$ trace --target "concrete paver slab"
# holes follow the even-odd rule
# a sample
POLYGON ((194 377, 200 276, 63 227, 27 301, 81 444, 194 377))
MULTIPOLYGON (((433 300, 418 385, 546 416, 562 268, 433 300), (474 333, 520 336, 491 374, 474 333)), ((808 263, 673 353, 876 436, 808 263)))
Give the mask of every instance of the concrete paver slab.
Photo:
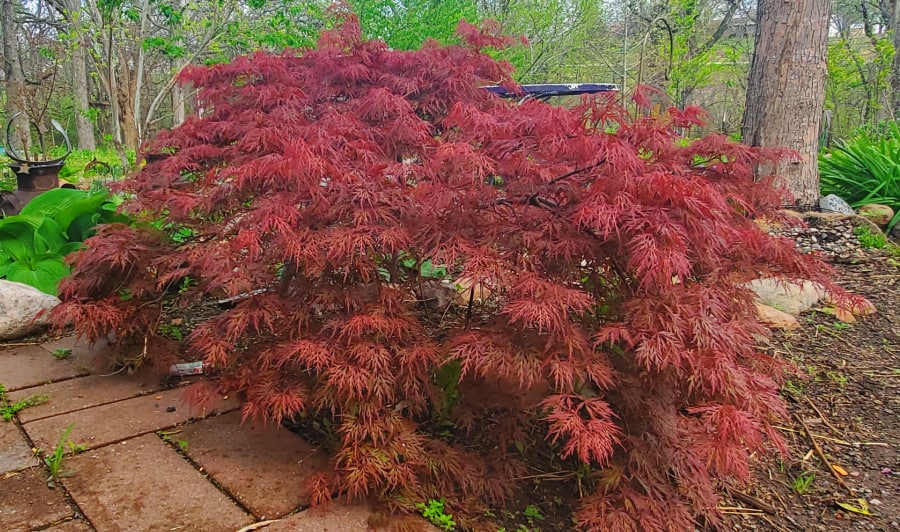
POLYGON ((323 508, 313 508, 289 517, 264 528, 265 532, 364 532, 372 529, 368 524, 368 519, 371 514, 369 507, 365 505, 344 506, 339 504, 323 508))
POLYGON ((38 346, 27 346, 0 350, 0 382, 8 392, 23 388, 66 379, 86 374, 88 372, 69 360, 57 360, 46 350, 38 346))
POLYGON ((206 412, 182 403, 184 389, 179 388, 86 409, 25 423, 23 427, 38 448, 47 451, 55 448, 61 436, 71 424, 73 428, 68 439, 75 443, 83 444, 90 448, 94 448, 176 425, 194 417, 204 417, 213 412, 225 412, 238 408, 239 402, 233 399, 216 401, 206 412))
POLYGON ((36 465, 37 461, 30 447, 24 436, 16 425, 12 422, 0 420, 0 475, 5 473, 30 467, 36 465))
POLYGON ((18 417, 23 423, 126 399, 158 391, 161 387, 161 378, 147 371, 140 371, 132 375, 122 374, 107 376, 88 376, 16 391, 9 394, 10 401, 18 401, 32 394, 47 396, 47 401, 19 412, 18 417))
MULTIPOLYGON (((368 521, 373 512, 367 504, 348 505, 333 504, 325 507, 312 508, 281 520, 264 528, 265 532, 364 532, 368 531, 381 532, 386 532, 390 527, 382 527, 374 528, 370 526, 368 521)), ((440 532, 440 530, 421 518, 413 518, 421 524, 421 531, 426 532, 440 532)))
POLYGON ((70 351, 66 359, 91 373, 108 373, 111 369, 111 349, 106 341, 100 341, 93 345, 89 344, 85 338, 71 335, 62 337, 44 343, 40 346, 53 355, 59 349, 70 351))
POLYGON ((62 490, 49 488, 46 483, 46 471, 42 468, 31 468, 10 476, 0 475, 0 521, 4 532, 28 531, 48 525, 75 514, 66 501, 62 490))
POLYGON ((102 531, 123 531, 134 532, 168 530, 187 530, 199 532, 234 531, 254 520, 249 516, 191 466, 188 462, 154 435, 150 434, 112 445, 70 458, 69 465, 75 474, 62 480, 71 495, 96 529, 102 531))
POLYGON ((86 521, 82 519, 73 519, 58 524, 44 530, 43 532, 94 532, 94 528, 86 521))
POLYGON ((300 437, 282 427, 241 425, 239 411, 217 417, 203 420, 181 427, 182 432, 171 438, 186 441, 185 453, 205 469, 218 483, 261 519, 269 519, 285 515, 309 501, 302 489, 307 475, 328 469, 328 457, 300 437))

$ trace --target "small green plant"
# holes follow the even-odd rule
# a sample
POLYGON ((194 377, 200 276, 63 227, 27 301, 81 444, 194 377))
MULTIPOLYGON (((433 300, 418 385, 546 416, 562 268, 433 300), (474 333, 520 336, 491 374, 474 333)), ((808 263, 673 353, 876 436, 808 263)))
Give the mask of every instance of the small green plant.
POLYGON ((425 503, 419 503, 415 506, 422 514, 423 517, 429 520, 432 524, 445 531, 451 531, 455 529, 456 525, 452 515, 445 512, 445 499, 441 498, 440 500, 430 499, 425 503))
POLYGON ((72 472, 63 470, 64 462, 67 456, 83 452, 88 449, 86 445, 72 442, 69 438, 74 426, 70 424, 65 430, 61 436, 57 445, 51 454, 44 456, 43 460, 49 471, 50 475, 48 482, 56 482, 61 478, 67 476, 71 476, 72 472))
POLYGON ((810 489, 815 479, 815 474, 812 472, 804 472, 794 478, 791 487, 797 494, 802 495, 810 489))
POLYGON ((843 388, 848 382, 848 378, 844 375, 835 371, 828 371, 826 374, 829 379, 834 383, 838 385, 839 388, 843 388))
POLYGON ((186 451, 188 447, 188 442, 182 439, 177 441, 178 448, 182 451, 186 451))
POLYGON ((840 322, 836 322, 833 324, 833 328, 837 331, 842 331, 850 328, 852 326, 848 323, 840 322))
POLYGON ((523 513, 527 521, 530 526, 534 526, 536 521, 540 521, 544 519, 544 516, 541 511, 540 508, 533 504, 529 504, 525 509, 523 513))
POLYGON ((177 341, 181 341, 184 337, 184 331, 180 326, 169 323, 161 323, 158 329, 160 334, 164 335, 177 341))
POLYGON ((865 249, 884 249, 888 244, 886 236, 880 232, 873 232, 870 226, 862 225, 854 228, 854 233, 857 237, 861 246, 865 249))
POLYGON ((34 394, 15 403, 11 403, 7 400, 5 387, 0 384, 0 417, 5 421, 11 421, 16 414, 23 409, 43 403, 48 399, 48 396, 34 394))
POLYGON ((72 349, 64 348, 58 348, 52 353, 54 357, 58 360, 63 360, 69 357, 72 353, 72 349))
POLYGON ((790 395, 794 396, 798 396, 803 395, 805 387, 802 383, 796 382, 790 379, 785 381, 782 389, 790 395))

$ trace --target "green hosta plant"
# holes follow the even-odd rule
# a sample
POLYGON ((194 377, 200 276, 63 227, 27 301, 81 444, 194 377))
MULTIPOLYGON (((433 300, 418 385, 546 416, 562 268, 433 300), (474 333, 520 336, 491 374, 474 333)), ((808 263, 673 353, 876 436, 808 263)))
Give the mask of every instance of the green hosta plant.
POLYGON ((0 219, 0 278, 29 285, 49 294, 56 294, 59 281, 68 274, 69 269, 65 262, 65 256, 81 247, 83 241, 91 235, 97 223, 112 221, 117 216, 115 210, 119 200, 111 197, 106 190, 94 192, 60 188, 48 191, 36 197, 23 208, 20 214, 0 219))
POLYGON ((840 141, 836 147, 822 154, 819 159, 821 188, 823 194, 837 194, 855 208, 871 203, 884 204, 892 207, 896 213, 887 226, 889 231, 900 219, 900 126, 894 121, 886 129, 882 135, 874 135, 864 132, 849 141, 840 141))

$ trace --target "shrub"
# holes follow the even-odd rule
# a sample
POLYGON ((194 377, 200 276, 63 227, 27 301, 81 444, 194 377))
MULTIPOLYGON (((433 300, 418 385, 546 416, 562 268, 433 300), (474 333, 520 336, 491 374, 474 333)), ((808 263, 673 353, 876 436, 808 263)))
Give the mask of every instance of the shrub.
POLYGON ((863 131, 849 141, 839 141, 835 148, 823 152, 819 158, 821 189, 823 194, 835 194, 843 198, 854 208, 873 203, 887 205, 893 208, 896 214, 890 221, 887 229, 888 233, 900 219, 900 126, 895 122, 889 122, 878 132, 870 133, 863 131))
POLYGON ((116 209, 118 199, 110 197, 107 190, 88 192, 79 190, 58 188, 42 193, 31 200, 17 215, 0 218, 0 278, 27 284, 47 293, 56 295, 58 282, 70 271, 65 262, 65 256, 81 247, 83 241, 92 234, 97 223, 117 220, 116 209))
MULTIPOLYGON (((466 46, 425 45, 419 52, 392 51, 378 41, 362 41, 356 19, 348 15, 309 52, 237 58, 234 63, 190 70, 184 78, 201 89, 204 113, 157 137, 145 150, 156 157, 120 187, 133 196, 123 207, 144 223, 105 226, 75 258, 53 318, 96 340, 114 332, 117 343, 155 346, 163 307, 186 305, 207 293, 248 294, 232 308, 197 327, 184 341, 186 352, 216 368, 221 378, 201 384, 196 393, 241 393, 244 418, 283 419, 318 416, 335 429, 334 470, 309 480, 311 501, 376 496, 397 511, 415 513, 417 503, 444 499, 446 512, 465 528, 478 525, 487 504, 501 504, 517 486, 524 470, 516 451, 534 437, 548 440, 568 468, 584 470, 595 486, 576 515, 581 527, 593 531, 691 529, 698 520, 718 523, 716 481, 730 477, 747 480, 749 454, 784 445, 772 424, 785 414, 776 383, 780 362, 754 349, 754 335, 760 333, 750 293, 739 284, 760 274, 827 280, 824 265, 797 253, 789 240, 767 236, 750 218, 776 213, 782 194, 752 177, 760 152, 715 135, 684 144, 673 131, 698 123, 696 109, 633 118, 612 96, 587 99, 571 110, 529 100, 517 106, 478 88, 498 81, 514 90, 509 67, 486 54, 507 41, 487 28, 458 27, 466 46), (436 311, 421 301, 443 272, 490 289, 486 302, 436 311), (164 214, 190 235, 177 242, 150 223, 164 214), (437 413, 471 435, 460 439, 434 430, 437 413)), ((148 350, 147 360, 168 365, 165 352, 148 350)))

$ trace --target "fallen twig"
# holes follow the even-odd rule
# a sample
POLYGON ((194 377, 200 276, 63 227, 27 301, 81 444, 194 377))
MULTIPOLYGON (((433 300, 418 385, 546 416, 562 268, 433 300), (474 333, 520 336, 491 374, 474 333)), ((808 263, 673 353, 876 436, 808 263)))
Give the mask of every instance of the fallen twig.
POLYGON ((825 455, 821 447, 800 416, 795 414, 794 416, 797 422, 799 423, 810 440, 817 454, 826 466, 832 475, 842 487, 848 491, 851 495, 855 495, 855 493, 843 480, 838 472, 834 468, 825 455))
MULTIPOLYGON (((852 442, 829 437, 824 435, 814 434, 815 437, 819 439, 824 440, 841 445, 854 447, 865 446, 871 446, 890 447, 890 444, 882 442, 852 442)), ((804 432, 782 426, 774 426, 779 430, 801 434, 804 432)))
POLYGON ((803 397, 807 402, 819 416, 826 425, 833 430, 835 434, 842 433, 838 429, 831 424, 828 420, 816 406, 809 398, 808 396, 804 395, 803 397))
POLYGON ((261 521, 256 523, 251 524, 240 529, 236 532, 250 532, 267 526, 274 523, 281 521, 281 519, 276 519, 272 520, 261 521))
POLYGON ((726 490, 730 496, 742 502, 750 505, 772 515, 777 515, 777 510, 770 505, 756 498, 744 493, 730 487, 726 487, 726 490))

